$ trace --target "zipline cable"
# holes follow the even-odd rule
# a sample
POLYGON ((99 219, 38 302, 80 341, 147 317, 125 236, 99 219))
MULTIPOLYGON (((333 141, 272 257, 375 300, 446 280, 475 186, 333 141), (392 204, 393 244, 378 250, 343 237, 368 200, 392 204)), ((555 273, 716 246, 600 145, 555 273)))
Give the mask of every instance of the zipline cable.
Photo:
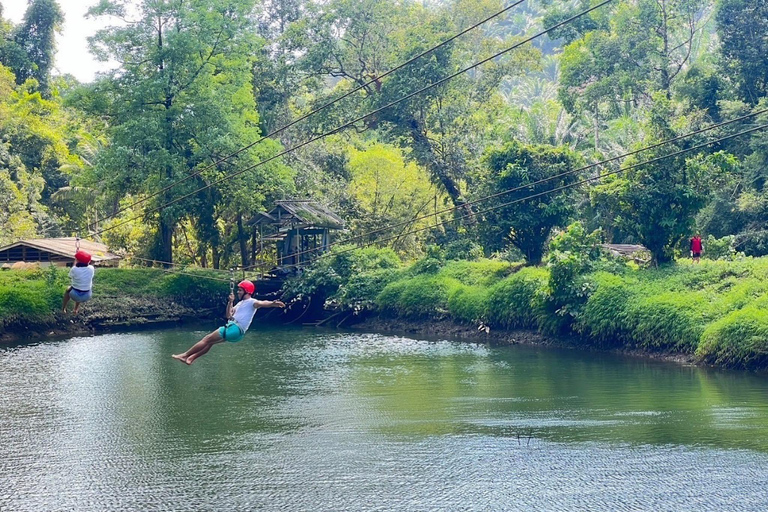
POLYGON ((97 236, 123 225, 152 213, 158 212, 169 206, 192 196, 200 192, 258 167, 316 141, 324 138, 367 118, 450 80, 466 72, 476 68, 556 29, 581 17, 615 0, 605 0, 600 3, 577 14, 512 46, 461 70, 407 95, 391 102, 377 109, 323 134, 315 137, 239 171, 229 174, 194 191, 179 197, 131 218, 95 232, 92 236, 97 236))
MULTIPOLYGON (((500 191, 496 193, 469 201, 457 206, 450 207, 418 217, 372 230, 368 232, 331 243, 325 247, 345 244, 405 225, 434 216, 453 211, 459 208, 475 205, 484 201, 525 189, 572 174, 583 172, 593 168, 598 167, 653 149, 697 135, 768 112, 767 108, 740 117, 719 123, 669 139, 620 155, 548 177, 529 183, 500 191)), ((314 248, 291 254, 292 257, 318 251, 320 249, 314 248)), ((252 265, 245 268, 255 268, 259 265, 252 265)))
MULTIPOLYGON (((687 153, 747 134, 768 128, 768 124, 764 124, 730 135, 726 136, 669 154, 658 157, 617 170, 611 171, 566 185, 520 198, 482 210, 444 221, 437 224, 415 229, 402 234, 374 241, 357 247, 341 250, 334 254, 338 255, 376 244, 387 242, 408 234, 413 234, 432 229, 438 226, 465 219, 475 215, 479 215, 493 211, 524 201, 570 188, 574 188, 590 182, 646 165, 687 153)), ((317 257, 304 262, 306 265, 328 255, 325 253, 317 257)), ((289 267, 297 265, 285 265, 289 267)), ((457 209, 462 206, 451 208, 457 209)))
MULTIPOLYGON (((518 203, 539 197, 571 188, 575 188, 590 182, 602 179, 608 176, 622 173, 630 170, 695 151, 731 139, 768 128, 768 124, 763 124, 752 128, 665 155, 631 165, 627 167, 611 171, 552 189, 533 194, 482 210, 424 227, 416 229, 387 238, 377 240, 361 245, 365 247, 387 242, 409 234, 414 234, 468 218, 473 215, 480 215, 518 203)), ((192 277, 224 282, 234 283, 233 277, 228 280, 204 275, 188 273, 172 269, 160 269, 169 273, 176 273, 192 277)), ((356 250, 361 247, 356 247, 338 251, 335 255, 342 254, 356 250)), ((315 258, 308 260, 302 263, 311 263, 328 255, 323 254, 315 258)), ((615 159, 610 159, 603 162, 594 164, 592 167, 609 163, 615 159)), ((534 185, 531 183, 519 188, 526 188, 534 185)), ((243 272, 254 267, 242 267, 243 272)), ((465 206, 461 205, 448 210, 454 210, 465 206)), ((230 270, 232 276, 234 269, 230 270)), ((297 265, 285 265, 289 267, 297 265)))
POLYGON ((155 264, 161 264, 165 266, 174 267, 182 267, 181 271, 182 270, 189 269, 198 269, 207 271, 211 272, 224 273, 228 270, 204 267, 194 264, 190 265, 190 264, 174 262, 167 262, 162 260, 145 258, 139 257, 134 255, 130 255, 127 259, 138 260, 148 263, 155 264))
POLYGON ((243 147, 232 153, 221 158, 193 173, 168 185, 162 189, 118 210, 100 221, 101 222, 115 217, 121 213, 145 202, 150 199, 166 192, 178 185, 187 181, 249 149, 269 138, 279 134, 302 121, 322 111, 340 101, 399 70, 419 59, 437 50, 474 29, 503 14, 524 2, 526 0, 519 0, 478 22, 449 38, 404 62, 379 76, 375 77, 340 96, 303 115, 291 122, 263 136, 257 140, 243 147))

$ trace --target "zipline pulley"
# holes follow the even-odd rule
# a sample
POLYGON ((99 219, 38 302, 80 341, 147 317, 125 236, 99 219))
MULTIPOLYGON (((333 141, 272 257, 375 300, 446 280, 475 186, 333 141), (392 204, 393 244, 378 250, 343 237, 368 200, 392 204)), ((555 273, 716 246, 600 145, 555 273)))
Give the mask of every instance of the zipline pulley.
POLYGON ((234 294, 235 284, 235 270, 234 268, 230 268, 230 290, 231 294, 234 294))

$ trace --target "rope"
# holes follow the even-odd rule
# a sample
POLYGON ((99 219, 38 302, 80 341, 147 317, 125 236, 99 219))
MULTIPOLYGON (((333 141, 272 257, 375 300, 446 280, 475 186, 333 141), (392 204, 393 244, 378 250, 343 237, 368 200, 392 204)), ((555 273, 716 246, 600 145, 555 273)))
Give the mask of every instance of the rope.
POLYGON ((140 260, 141 261, 154 264, 159 264, 176 267, 189 268, 198 269, 211 272, 217 272, 222 273, 227 271, 222 269, 218 269, 202 267, 195 265, 189 265, 180 263, 168 262, 162 260, 142 258, 137 256, 131 255, 130 259, 140 260))
MULTIPOLYGON (((768 109, 764 109, 727 121, 722 122, 657 143, 614 157, 532 182, 505 190, 464 203, 459 206, 450 207, 419 217, 387 226, 368 232, 331 243, 326 247, 345 244, 408 224, 412 224, 418 221, 469 206, 518 191, 536 186, 543 183, 598 167, 653 149, 697 135, 765 113, 768 109)), ((318 251, 320 249, 310 249, 292 254, 297 257, 304 254, 318 251)), ((409 233, 399 233, 400 238, 409 233)), ((432 227, 436 227, 443 224, 439 223, 432 227)), ((315 260, 311 259, 307 263, 315 260)))
POLYGON ((115 217, 125 211, 145 202, 150 199, 170 190, 170 189, 187 181, 249 149, 269 138, 279 134, 302 121, 320 112, 372 84, 380 82, 384 78, 444 46, 456 39, 519 5, 526 0, 518 0, 507 7, 476 23, 433 47, 428 49, 386 72, 356 87, 335 99, 315 109, 284 126, 265 135, 257 140, 218 160, 194 173, 168 185, 164 188, 118 210, 111 215, 101 220, 102 221, 115 217))
MULTIPOLYGON (((471 214, 466 214, 460 217, 444 221, 436 225, 432 225, 412 230, 406 233, 382 239, 366 244, 362 244, 362 247, 372 246, 375 243, 382 243, 390 241, 406 234, 412 234, 435 228, 438 225, 443 225, 468 218, 473 215, 477 215, 487 213, 493 211, 524 201, 570 188, 574 188, 593 181, 601 179, 608 176, 621 173, 636 168, 687 153, 743 135, 751 133, 768 128, 768 124, 759 125, 759 126, 701 144, 666 155, 632 165, 625 168, 612 171, 566 185, 520 198, 471 214)), ((306 261, 305 263, 310 263, 319 259, 327 255, 327 252, 317 257, 306 261)), ((357 249, 356 247, 339 251, 335 254, 343 254, 357 249)), ((294 265, 286 265, 290 267, 294 265)))
POLYGON ((542 36, 603 6, 615 0, 605 0, 600 3, 573 16, 514 45, 463 69, 390 103, 323 134, 296 145, 275 155, 243 169, 227 175, 204 186, 194 191, 174 199, 134 217, 97 231, 94 236, 100 235, 107 231, 114 229, 152 213, 157 212, 173 204, 195 195, 204 190, 256 168, 307 145, 340 131, 378 113, 446 82, 460 75, 478 67, 542 36))

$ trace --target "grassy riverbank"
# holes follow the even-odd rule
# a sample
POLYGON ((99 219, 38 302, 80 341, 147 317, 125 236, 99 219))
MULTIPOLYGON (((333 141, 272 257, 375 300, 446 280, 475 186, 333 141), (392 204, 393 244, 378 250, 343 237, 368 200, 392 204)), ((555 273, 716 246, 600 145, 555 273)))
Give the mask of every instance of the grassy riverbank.
POLYGON ((203 271, 189 272, 193 275, 166 272, 160 269, 97 269, 94 281, 94 299, 82 307, 81 313, 75 317, 70 314, 64 316, 61 312, 62 295, 68 284, 67 270, 52 268, 23 271, 8 271, 0 273, 0 335, 9 336, 24 332, 44 334, 52 330, 56 332, 91 329, 112 325, 134 325, 175 321, 216 315, 221 310, 229 290, 228 283, 215 281, 205 278, 212 276, 222 278, 222 274, 203 271))
POLYGON ((331 258, 321 267, 303 277, 301 283, 292 286, 306 294, 322 288, 332 307, 353 310, 368 309, 382 315, 407 320, 446 320, 492 329, 531 329, 548 335, 567 335, 586 347, 627 350, 690 356, 703 363, 735 368, 766 369, 768 364, 768 258, 745 258, 734 261, 703 261, 697 265, 684 261, 658 269, 645 269, 615 261, 581 268, 582 272, 573 271, 574 265, 551 264, 547 267, 524 267, 520 264, 489 260, 467 261, 442 261, 438 258, 428 258, 408 267, 397 267, 388 256, 376 259, 370 249, 365 257, 345 255, 338 262, 331 258))

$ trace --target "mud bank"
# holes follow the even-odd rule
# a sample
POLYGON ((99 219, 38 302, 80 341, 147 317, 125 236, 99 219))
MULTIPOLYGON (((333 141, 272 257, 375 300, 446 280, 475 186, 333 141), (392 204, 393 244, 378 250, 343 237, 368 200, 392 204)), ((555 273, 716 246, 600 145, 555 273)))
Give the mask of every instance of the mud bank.
POLYGON ((474 326, 459 324, 450 320, 436 320, 420 321, 378 316, 372 316, 360 320, 344 328, 356 331, 375 332, 396 335, 415 335, 431 338, 450 339, 498 346, 519 344, 594 352, 618 354, 627 356, 672 362, 683 365, 707 366, 697 361, 692 354, 656 352, 632 348, 607 349, 587 344, 578 338, 547 336, 535 331, 525 330, 481 330, 474 326))

